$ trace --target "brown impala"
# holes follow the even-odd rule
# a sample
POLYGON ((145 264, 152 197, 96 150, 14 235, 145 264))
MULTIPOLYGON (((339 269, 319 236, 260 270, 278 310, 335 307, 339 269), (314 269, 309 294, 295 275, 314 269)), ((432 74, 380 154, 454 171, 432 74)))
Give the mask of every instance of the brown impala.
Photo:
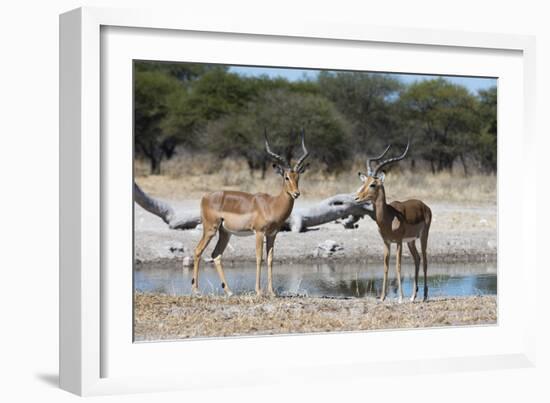
POLYGON ((273 166, 276 172, 282 176, 282 190, 276 197, 263 193, 252 194, 236 191, 220 191, 211 193, 204 196, 201 201, 201 216, 203 227, 203 235, 195 249, 192 288, 193 293, 198 293, 198 277, 199 263, 202 253, 214 235, 218 232, 219 238, 212 255, 222 286, 228 296, 232 293, 226 281, 221 263, 221 257, 232 235, 241 236, 255 235, 256 241, 256 261, 257 265, 255 289, 257 295, 261 295, 260 280, 264 237, 266 241, 268 274, 268 295, 274 295, 272 280, 272 267, 274 242, 277 233, 292 211, 294 202, 300 195, 298 186, 300 174, 304 172, 307 166, 303 164, 309 153, 306 148, 303 128, 301 138, 303 154, 292 168, 289 161, 271 151, 266 133, 264 133, 266 151, 274 162, 273 166))
POLYGON ((420 239, 423 264, 424 282, 424 302, 428 297, 427 276, 427 244, 432 215, 430 208, 420 200, 394 201, 387 205, 384 187, 384 174, 382 168, 404 159, 409 149, 410 140, 405 150, 401 156, 384 160, 372 171, 372 163, 377 162, 385 156, 390 147, 389 145, 379 157, 367 159, 367 175, 358 172, 363 183, 357 192, 355 200, 359 202, 371 202, 374 208, 376 221, 385 246, 384 253, 384 273, 382 291, 380 299, 384 301, 386 294, 387 278, 391 243, 397 243, 396 273, 400 303, 404 299, 401 285, 401 267, 402 243, 406 241, 415 263, 415 274, 411 301, 415 300, 418 289, 418 280, 420 257, 415 244, 416 239, 420 239))

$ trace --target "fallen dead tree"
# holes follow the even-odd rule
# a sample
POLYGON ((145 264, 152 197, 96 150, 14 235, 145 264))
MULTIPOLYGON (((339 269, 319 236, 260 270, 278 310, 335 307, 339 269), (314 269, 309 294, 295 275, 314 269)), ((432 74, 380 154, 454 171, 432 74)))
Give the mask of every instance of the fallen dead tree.
POLYGON ((323 200, 313 206, 301 208, 295 208, 287 221, 287 229, 297 232, 301 232, 313 227, 337 220, 344 219, 343 224, 345 228, 355 228, 355 224, 358 220, 366 215, 373 217, 373 211, 370 205, 360 205, 355 202, 353 194, 338 194, 323 200))
MULTIPOLYGON (((290 230, 294 232, 304 232, 309 228, 314 227, 337 220, 341 220, 345 228, 355 228, 357 221, 367 215, 374 219, 374 213, 370 205, 364 205, 357 204, 354 200, 354 194, 338 194, 321 201, 313 206, 294 209, 283 227, 283 230, 290 230)), ((200 210, 192 210, 185 212, 177 212, 166 202, 156 199, 148 195, 134 182, 134 199, 136 203, 149 212, 159 217, 172 229, 184 230, 196 228, 201 222, 200 210)))
POLYGON ((134 182, 134 198, 135 202, 147 211, 159 217, 172 229, 181 229, 179 230, 193 229, 201 223, 200 214, 199 210, 194 210, 183 213, 176 213, 174 209, 167 203, 149 196, 134 182))

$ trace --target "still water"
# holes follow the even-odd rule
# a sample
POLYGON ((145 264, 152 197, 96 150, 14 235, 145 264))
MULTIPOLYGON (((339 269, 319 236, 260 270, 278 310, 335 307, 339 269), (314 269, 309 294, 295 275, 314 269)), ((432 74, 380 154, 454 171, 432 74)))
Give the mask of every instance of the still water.
MULTIPOLYGON (((350 297, 379 296, 381 291, 383 270, 382 266, 362 263, 346 264, 335 262, 318 264, 273 264, 274 289, 278 295, 322 296, 331 297, 350 297)), ((429 297, 487 295, 495 295, 497 291, 496 264, 468 264, 430 265, 428 269, 429 297)), ((136 291, 165 293, 172 295, 189 295, 191 291, 192 268, 182 268, 179 262, 169 262, 138 264, 134 272, 134 285, 136 291)), ((256 268, 254 263, 227 263, 223 264, 227 282, 235 294, 252 293, 254 289, 256 268)), ((202 263, 199 275, 199 288, 203 294, 223 295, 223 291, 216 270, 212 264, 202 263)), ((406 297, 411 295, 414 272, 414 265, 403 264, 401 271, 403 290, 406 297)), ((390 298, 397 296, 397 285, 394 266, 390 264, 388 294, 390 298)), ((419 296, 422 297, 423 276, 421 267, 419 277, 419 296)), ((262 269, 262 280, 264 288, 267 278, 267 270, 264 265, 262 269)))

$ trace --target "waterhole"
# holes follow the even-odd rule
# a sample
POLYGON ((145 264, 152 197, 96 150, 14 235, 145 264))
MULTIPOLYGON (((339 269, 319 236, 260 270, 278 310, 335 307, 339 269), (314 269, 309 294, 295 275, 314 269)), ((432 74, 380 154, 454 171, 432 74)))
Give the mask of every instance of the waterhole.
MULTIPOLYGON (((294 295, 337 298, 352 297, 379 296, 381 292, 383 271, 382 265, 330 262, 329 263, 301 264, 274 263, 273 272, 274 289, 278 295, 294 295)), ((430 265, 428 271, 429 297, 442 297, 488 295, 495 295, 497 291, 497 278, 496 263, 474 264, 464 264, 430 265)), ((191 295, 192 268, 181 268, 181 261, 169 261, 137 264, 134 273, 134 290, 141 292, 152 292, 173 295, 191 295)), ((256 270, 255 262, 229 262, 223 264, 228 285, 235 294, 254 293, 256 270)), ((224 291, 214 266, 210 263, 201 263, 199 275, 199 288, 202 294, 223 295, 224 291)), ((414 265, 403 264, 401 272, 404 295, 409 297, 412 291, 414 276, 414 265)), ((397 285, 395 268, 391 264, 388 276, 389 281, 388 298, 397 297, 397 285)), ((421 267, 419 277, 419 296, 422 296, 424 280, 421 267)), ((267 283, 267 269, 264 264, 262 268, 262 287, 267 283)))

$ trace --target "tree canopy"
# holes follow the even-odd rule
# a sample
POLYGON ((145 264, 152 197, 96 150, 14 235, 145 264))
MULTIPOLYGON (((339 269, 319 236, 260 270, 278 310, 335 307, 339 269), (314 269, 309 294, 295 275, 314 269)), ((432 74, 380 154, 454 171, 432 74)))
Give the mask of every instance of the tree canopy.
POLYGON ((164 129, 166 120, 173 109, 172 99, 184 90, 181 83, 172 77, 159 71, 136 71, 135 76, 134 99, 134 131, 136 152, 141 153, 151 161, 151 173, 156 174, 160 173, 160 162, 164 156, 170 158, 177 143, 176 139, 164 129))
POLYGON ((134 106, 136 155, 151 160, 151 173, 159 174, 162 159, 170 158, 179 147, 213 153, 220 158, 238 156, 246 159, 251 171, 259 169, 264 173, 268 164, 264 150, 263 133, 267 131, 273 148, 290 160, 299 149, 299 131, 305 128, 308 148, 312 150, 310 161, 325 173, 345 169, 354 157, 375 154, 390 142, 405 143, 408 137, 412 137, 411 161, 421 161, 429 166, 433 172, 450 169, 458 162, 465 172, 472 166, 490 172, 496 171, 497 122, 496 117, 496 86, 473 95, 464 87, 441 78, 419 81, 406 85, 390 74, 353 72, 321 72, 315 80, 289 81, 283 78, 247 77, 232 73, 226 66, 185 63, 141 62, 134 62, 134 106))
POLYGON ((475 147, 476 139, 479 135, 481 122, 476 112, 479 108, 479 101, 469 93, 466 88, 451 83, 441 78, 419 82, 410 85, 401 95, 400 100, 407 122, 413 131, 421 133, 415 144, 416 154, 430 163, 433 172, 447 169, 451 169, 456 159, 460 159, 466 172, 466 155, 475 147))
POLYGON ((289 161, 296 157, 294 150, 298 150, 297 154, 301 153, 299 132, 304 129, 306 134, 308 147, 316 150, 316 162, 325 170, 333 170, 342 168, 348 160, 350 153, 349 130, 346 121, 330 101, 321 96, 309 93, 294 92, 286 88, 281 88, 262 93, 242 111, 228 115, 222 119, 213 121, 206 130, 207 148, 223 157, 232 155, 245 157, 251 169, 261 168, 264 175, 267 162, 264 145, 264 131, 268 134, 272 147, 289 161))

